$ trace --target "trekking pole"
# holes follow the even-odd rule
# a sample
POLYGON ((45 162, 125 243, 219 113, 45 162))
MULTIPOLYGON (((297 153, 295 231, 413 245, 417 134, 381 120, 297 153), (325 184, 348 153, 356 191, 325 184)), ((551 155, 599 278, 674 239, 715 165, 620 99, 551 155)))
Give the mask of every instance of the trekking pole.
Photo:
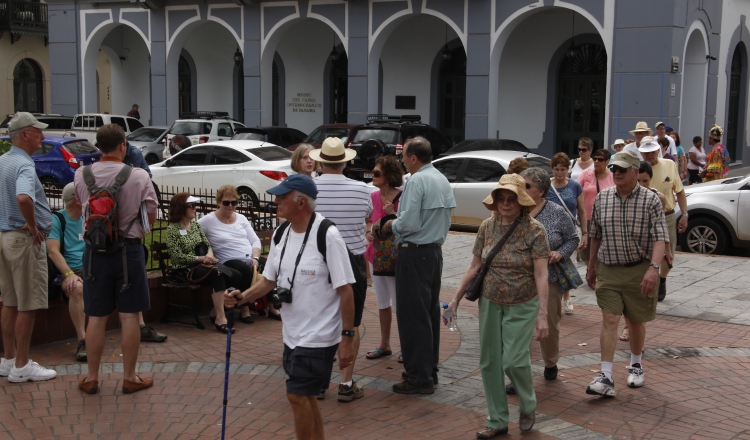
MULTIPOLYGON (((228 387, 229 371, 231 352, 231 336, 233 332, 234 310, 233 308, 224 308, 225 315, 227 319, 227 335, 226 358, 225 371, 223 404, 222 427, 221 440, 225 440, 226 418, 228 395, 228 387)), ((230 293, 237 289, 230 287, 226 291, 230 293)))

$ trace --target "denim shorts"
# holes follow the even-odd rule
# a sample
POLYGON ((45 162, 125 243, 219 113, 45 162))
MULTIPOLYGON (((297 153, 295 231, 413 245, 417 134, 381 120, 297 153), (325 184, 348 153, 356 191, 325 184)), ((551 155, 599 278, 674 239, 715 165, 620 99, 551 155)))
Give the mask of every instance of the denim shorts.
POLYGON ((323 390, 328 388, 329 374, 333 367, 333 360, 339 344, 328 347, 316 348, 311 348, 298 346, 291 350, 285 343, 283 354, 283 367, 288 377, 286 382, 287 394, 292 394, 306 396, 317 396, 323 390))

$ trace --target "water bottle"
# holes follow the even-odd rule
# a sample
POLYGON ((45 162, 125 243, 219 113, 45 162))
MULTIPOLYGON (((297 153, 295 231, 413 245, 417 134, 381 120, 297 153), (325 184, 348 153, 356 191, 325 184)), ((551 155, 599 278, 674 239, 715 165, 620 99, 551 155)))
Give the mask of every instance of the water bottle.
POLYGON ((248 266, 252 268, 253 264, 253 261, 250 255, 251 254, 246 254, 245 260, 244 261, 248 266))
POLYGON ((62 282, 62 276, 61 274, 57 274, 57 275, 53 281, 53 284, 57 286, 61 286, 62 282))
POLYGON ((443 319, 447 326, 450 331, 457 331, 457 323, 456 318, 452 310, 448 310, 448 303, 443 303, 444 314, 443 315, 443 319))

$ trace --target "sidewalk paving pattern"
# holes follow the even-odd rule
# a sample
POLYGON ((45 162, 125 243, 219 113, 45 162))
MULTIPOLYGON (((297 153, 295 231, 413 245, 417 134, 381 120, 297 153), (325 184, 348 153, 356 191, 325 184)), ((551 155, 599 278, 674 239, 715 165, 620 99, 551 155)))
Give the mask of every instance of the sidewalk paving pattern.
MULTIPOLYGON (((750 393, 750 259, 703 256, 679 253, 668 283, 668 296, 658 307, 658 318, 649 324, 644 359, 646 385, 638 390, 625 387, 630 350, 626 342, 618 342, 614 370, 617 398, 605 399, 585 395, 585 387, 598 371, 600 315, 593 292, 585 286, 574 291, 575 313, 562 320, 560 372, 557 381, 545 382, 537 344, 533 344, 532 357, 538 403, 536 424, 531 434, 519 435, 517 397, 510 395, 511 419, 509 435, 500 438, 540 439, 661 438, 750 439, 748 400, 750 393)), ((36 362, 58 370, 58 377, 48 382, 15 384, 0 378, 0 439, 215 439, 220 438, 226 341, 218 332, 171 324, 156 326, 170 337, 166 343, 141 343, 138 371, 155 379, 154 388, 131 395, 122 395, 119 330, 107 334, 98 396, 82 395, 76 384, 87 371, 86 365, 74 361, 75 340, 33 347, 31 355, 36 362)), ((391 343, 394 355, 375 360, 365 360, 365 353, 380 341, 378 314, 374 292, 369 292, 361 331, 362 341, 354 378, 365 387, 365 398, 349 403, 338 403, 334 384, 320 403, 327 438, 356 439, 400 438, 469 439, 485 425, 486 405, 479 367, 477 303, 461 302, 457 333, 442 329, 439 383, 435 394, 416 397, 393 394, 389 388, 400 379, 402 368, 396 361, 399 345, 395 318, 391 343)), ((294 439, 294 421, 285 393, 285 375, 281 365, 281 323, 258 317, 254 325, 236 324, 238 332, 233 336, 226 434, 227 439, 294 439)), ((444 247, 443 300, 451 298, 469 261, 474 234, 451 233, 444 247)), ((332 384, 341 378, 336 372, 332 384)))

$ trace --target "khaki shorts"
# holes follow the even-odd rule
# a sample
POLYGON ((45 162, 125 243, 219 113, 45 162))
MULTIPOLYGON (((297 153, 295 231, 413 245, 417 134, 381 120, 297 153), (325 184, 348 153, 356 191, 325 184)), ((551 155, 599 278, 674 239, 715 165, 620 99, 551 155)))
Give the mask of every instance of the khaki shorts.
POLYGON ((677 239, 677 226, 674 212, 671 214, 665 216, 666 223, 668 230, 668 234, 670 242, 668 245, 671 249, 672 255, 674 255, 676 247, 677 239))
POLYGON ((614 266, 608 266, 599 262, 597 268, 596 296, 598 305, 604 314, 618 315, 623 314, 630 320, 637 323, 648 322, 654 320, 656 315, 657 301, 659 283, 658 278, 652 291, 646 296, 642 295, 640 285, 650 266, 650 261, 646 260, 642 263, 634 267, 614 266))
POLYGON ((19 311, 29 311, 48 308, 48 295, 47 291, 48 273, 46 257, 46 243, 34 244, 30 233, 26 231, 9 231, 0 233, 0 290, 4 306, 17 307, 19 311))

